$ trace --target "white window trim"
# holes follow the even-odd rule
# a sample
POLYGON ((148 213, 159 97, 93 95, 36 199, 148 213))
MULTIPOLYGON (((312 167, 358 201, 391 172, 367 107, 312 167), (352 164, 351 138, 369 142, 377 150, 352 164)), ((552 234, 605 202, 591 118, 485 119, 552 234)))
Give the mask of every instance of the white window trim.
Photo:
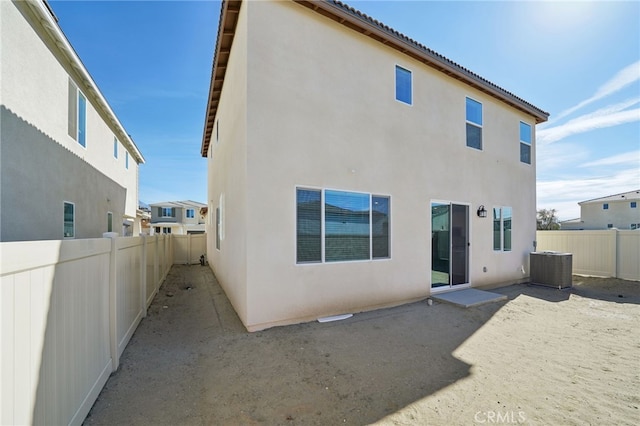
POLYGON ((407 67, 400 64, 396 63, 393 68, 394 72, 394 100, 397 102, 402 104, 406 106, 412 107, 414 100, 414 94, 413 71, 407 67), (411 77, 411 83, 410 81, 411 89, 411 102, 409 103, 397 99, 397 94, 396 90, 397 80, 396 68, 400 68, 409 72, 411 77))
POLYGON ((529 163, 523 162, 521 157, 520 159, 520 163, 529 165, 530 167, 533 163, 533 139, 534 141, 533 134, 533 126, 530 124, 521 120, 520 119, 520 123, 529 126, 530 132, 530 136, 531 142, 527 142, 522 140, 520 132, 520 125, 518 131, 519 132, 519 136, 520 144, 524 144, 529 146, 530 148, 530 161, 529 163))
POLYGON ((465 147, 472 149, 476 151, 484 151, 484 132, 482 131, 484 127, 484 104, 478 100, 470 96, 465 96, 465 123, 470 124, 481 129, 481 147, 479 148, 472 147, 467 144, 466 137, 467 137, 466 132, 466 126, 465 129, 465 147), (466 102, 467 98, 480 104, 481 108, 481 113, 482 117, 481 124, 479 125, 467 119, 466 108, 466 102))
MULTIPOLYGON (((498 249, 493 248, 493 253, 509 253, 513 252, 513 221, 514 217, 513 212, 513 207, 504 205, 499 206, 494 206, 491 213, 492 215, 492 227, 493 225, 493 209, 500 209, 500 248, 498 249), (511 209, 511 232, 512 234, 511 247, 509 250, 505 250, 504 245, 504 218, 503 209, 507 208, 511 209)), ((492 246, 493 244, 493 237, 492 239, 492 246)))
POLYGON ((339 189, 327 187, 326 188, 303 185, 296 185, 294 189, 294 217, 297 223, 297 189, 307 190, 320 191, 321 217, 321 227, 321 260, 316 262, 298 262, 296 253, 297 249, 297 228, 294 229, 294 241, 293 245, 294 249, 294 264, 298 266, 319 265, 326 265, 350 263, 376 262, 383 261, 390 261, 392 258, 391 246, 392 248, 392 238, 393 232, 391 228, 391 221, 389 224, 389 256, 382 258, 373 258, 372 217, 372 197, 387 197, 389 200, 389 217, 391 217, 391 195, 387 194, 339 189), (369 195, 369 259, 334 261, 327 262, 325 258, 325 191, 333 191, 369 195))

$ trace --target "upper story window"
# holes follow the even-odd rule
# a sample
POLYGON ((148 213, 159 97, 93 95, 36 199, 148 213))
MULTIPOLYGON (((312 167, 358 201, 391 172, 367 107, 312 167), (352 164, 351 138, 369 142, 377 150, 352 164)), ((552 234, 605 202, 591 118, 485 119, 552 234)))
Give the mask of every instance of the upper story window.
POLYGON ((407 104, 412 106, 412 75, 411 71, 396 65, 395 70, 395 92, 396 100, 407 104))
POLYGON ((219 141, 219 120, 216 120, 216 145, 219 141))
POLYGON ((630 208, 637 208, 637 203, 636 201, 632 201, 631 203, 630 201, 630 208))
POLYGON ((482 131, 483 119, 482 104, 479 102, 467 97, 466 100, 466 146, 481 150, 482 150, 482 131))
POLYGON ((520 122, 520 161, 527 164, 531 164, 531 155, 532 133, 532 129, 530 125, 524 122, 520 122))
POLYGON ((512 237, 511 233, 512 229, 512 207, 495 207, 493 210, 493 247, 495 251, 511 251, 512 247, 512 237))
POLYGON ((186 209, 186 217, 189 218, 194 218, 195 216, 194 212, 195 213, 194 209, 186 209))
POLYGON ((603 206, 603 210, 607 210, 609 209, 609 205, 608 203, 604 203, 603 206))
POLYGON ((68 134, 82 146, 86 148, 86 98, 80 91, 73 81, 69 78, 68 93, 68 134))
POLYGON ((128 169, 129 167, 129 154, 127 150, 125 153, 125 168, 128 169))
POLYGON ((74 203, 68 202, 64 202, 63 219, 63 234, 64 238, 75 238, 75 207, 74 203))
POLYGON ((115 159, 119 158, 118 157, 118 142, 117 138, 114 137, 113 150, 113 154, 115 159))
POLYGON ((175 208, 167 207, 159 207, 159 216, 164 217, 175 217, 175 208))
POLYGON ((112 232, 113 230, 113 213, 111 212, 107 212, 107 232, 112 232))

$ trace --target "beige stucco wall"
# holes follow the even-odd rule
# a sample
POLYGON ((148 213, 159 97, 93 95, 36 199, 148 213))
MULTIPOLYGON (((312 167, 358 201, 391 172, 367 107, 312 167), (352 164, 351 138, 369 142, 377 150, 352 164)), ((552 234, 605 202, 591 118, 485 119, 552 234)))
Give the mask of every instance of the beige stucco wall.
POLYGON ((247 267, 246 258, 247 218, 250 214, 247 207, 247 14, 247 9, 244 3, 239 16, 237 29, 228 64, 228 69, 219 104, 225 106, 218 110, 208 157, 208 189, 209 219, 207 229, 207 255, 209 263, 242 321, 247 324, 247 267), (221 250, 216 250, 216 208, 221 208, 223 237, 220 243, 221 250))
POLYGON ((632 222, 636 224, 640 223, 640 199, 636 199, 616 200, 612 201, 592 202, 581 204, 581 219, 583 222, 580 227, 587 230, 603 229, 607 229, 608 224, 612 224, 612 227, 624 230, 630 230, 632 222), (636 201, 636 208, 630 208, 631 201, 636 201), (603 204, 606 202, 609 206, 608 210, 603 209, 603 204))
MULTIPOLYGON (((125 169, 125 147, 119 142, 119 155, 117 159, 113 156, 113 142, 116 131, 111 122, 97 108, 91 91, 80 75, 69 63, 25 2, 1 1, 0 6, 0 34, 2 41, 0 73, 2 79, 0 98, 3 105, 17 116, 34 126, 71 152, 126 189, 125 215, 135 219, 138 200, 138 166, 133 156, 129 155, 129 168, 125 169), (86 131, 87 142, 85 148, 67 134, 68 96, 68 83, 69 75, 87 98, 86 131)), ((120 223, 114 223, 114 230, 120 231, 120 223)))
MULTIPOLYGON (((246 327, 252 330, 340 313, 352 312, 410 301, 430 295, 431 245, 430 202, 438 200, 470 204, 470 280, 473 287, 516 282, 528 275, 528 256, 535 238, 535 165, 522 164, 519 159, 519 120, 534 124, 533 118, 349 29, 292 2, 245 2, 242 6, 242 30, 235 37, 233 48, 247 44, 246 172, 246 205, 233 213, 246 216, 246 231, 237 236, 227 230, 221 253, 238 237, 246 251, 246 327), (296 265, 296 186, 364 192, 391 196, 391 260, 296 265), (513 251, 493 252, 491 210, 495 206, 513 207, 513 251), (466 95, 484 104, 483 152, 465 146, 465 100, 466 95), (413 106, 395 101, 395 64, 413 71, 413 106), (489 211, 488 218, 478 218, 475 213, 481 203, 489 211), (248 37, 244 24, 248 17, 248 37)), ((208 183, 216 187, 230 169, 230 163, 213 160, 208 183)), ((219 116, 231 113, 239 99, 222 98, 219 116)), ((228 68, 225 89, 239 79, 243 69, 228 68)), ((228 188, 226 200, 245 194, 242 185, 237 185, 238 195, 228 188)), ((225 289, 236 287, 236 283, 226 282, 225 289)))

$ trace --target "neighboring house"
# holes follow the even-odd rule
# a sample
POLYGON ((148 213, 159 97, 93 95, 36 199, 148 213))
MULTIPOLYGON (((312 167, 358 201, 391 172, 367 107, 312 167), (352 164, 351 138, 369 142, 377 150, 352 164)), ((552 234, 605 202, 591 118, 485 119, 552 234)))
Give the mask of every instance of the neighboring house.
POLYGON ((545 112, 414 41, 343 4, 330 1, 226 1, 222 4, 201 153, 208 161, 208 261, 246 328, 251 331, 343 313, 360 311, 420 300, 438 291, 516 283, 528 279, 528 260, 536 237, 535 126, 549 118, 545 112))
POLYGON ((623 230, 630 230, 640 229, 640 190, 636 190, 580 202, 581 218, 560 222, 561 230, 595 230, 616 228, 623 230))
POLYGON ((200 234, 205 232, 206 210, 206 204, 192 201, 170 201, 150 204, 151 214, 151 223, 150 221, 151 234, 176 234, 180 235, 193 234, 200 234))
POLYGON ((142 155, 120 122, 61 30, 47 3, 40 0, 0 1, 1 76, 0 139, 0 241, 46 240, 69 238, 96 238, 108 231, 130 236, 135 219, 138 200, 138 165, 144 162, 142 155))

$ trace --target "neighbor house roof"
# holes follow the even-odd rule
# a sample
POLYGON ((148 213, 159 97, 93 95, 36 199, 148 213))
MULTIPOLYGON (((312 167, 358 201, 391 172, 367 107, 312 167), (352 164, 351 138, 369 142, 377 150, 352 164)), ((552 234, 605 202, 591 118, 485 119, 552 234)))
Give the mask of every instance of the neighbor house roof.
MULTIPOLYGON (((361 12, 339 1, 333 0, 292 0, 297 3, 364 35, 403 53, 447 75, 481 91, 513 107, 534 117, 537 123, 547 121, 549 114, 509 92, 410 38, 361 12)), ((227 0, 222 2, 211 80, 201 151, 202 156, 206 158, 214 125, 215 118, 225 77, 227 65, 235 32, 242 0, 227 0)))
POLYGON ((597 202, 619 201, 640 200, 640 189, 636 190, 618 194, 606 196, 604 197, 592 199, 584 201, 578 203, 579 205, 597 202))
POLYGON ((82 91, 93 101, 92 104, 97 107, 111 125, 115 131, 117 139, 125 146, 136 162, 140 164, 145 162, 144 158, 138 148, 117 117, 79 57, 57 23, 57 18, 45 0, 26 0, 26 2, 37 17, 40 24, 52 39, 64 58, 81 79, 78 83, 82 83, 86 89, 82 91))

